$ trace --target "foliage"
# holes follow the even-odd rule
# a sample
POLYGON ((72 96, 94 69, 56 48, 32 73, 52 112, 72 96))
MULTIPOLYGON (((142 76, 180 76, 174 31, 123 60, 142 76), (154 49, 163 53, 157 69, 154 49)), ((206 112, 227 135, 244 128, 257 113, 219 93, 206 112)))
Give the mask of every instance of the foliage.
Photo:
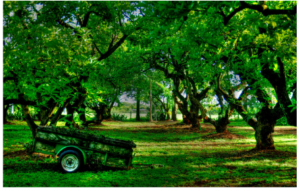
POLYGON ((113 113, 112 115, 112 119, 116 121, 126 121, 127 120, 127 116, 119 114, 113 113))
POLYGON ((287 118, 285 117, 283 117, 281 118, 276 121, 276 125, 288 126, 286 125, 288 125, 287 120, 287 118))

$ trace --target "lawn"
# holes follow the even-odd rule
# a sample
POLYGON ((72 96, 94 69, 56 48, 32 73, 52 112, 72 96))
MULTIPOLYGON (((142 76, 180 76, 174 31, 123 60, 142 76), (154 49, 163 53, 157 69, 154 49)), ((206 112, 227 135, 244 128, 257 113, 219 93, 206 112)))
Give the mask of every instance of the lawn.
POLYGON ((215 134, 214 128, 208 124, 202 124, 202 130, 191 130, 187 125, 178 125, 174 122, 104 122, 102 126, 91 126, 90 131, 107 136, 127 140, 133 140, 137 146, 134 150, 133 168, 129 170, 107 169, 101 170, 87 165, 78 172, 71 174, 61 173, 55 158, 35 153, 31 156, 27 155, 21 143, 30 141, 31 133, 25 122, 13 121, 14 125, 3 125, 3 148, 4 152, 3 163, 3 187, 10 187, 175 187, 225 187, 229 186, 238 187, 253 187, 257 186, 274 187, 295 187, 297 182, 296 174, 297 160, 296 154, 297 148, 297 140, 296 127, 288 126, 279 126, 275 128, 274 137, 276 151, 250 151, 255 147, 254 130, 243 122, 232 122, 229 127, 230 136, 221 137, 215 134))

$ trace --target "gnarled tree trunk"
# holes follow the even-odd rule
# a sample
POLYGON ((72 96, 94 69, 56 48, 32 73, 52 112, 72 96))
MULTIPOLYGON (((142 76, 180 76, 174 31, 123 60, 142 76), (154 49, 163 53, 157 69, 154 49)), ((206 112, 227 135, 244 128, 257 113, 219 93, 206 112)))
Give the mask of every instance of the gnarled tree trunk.
POLYGON ((36 135, 37 126, 38 127, 34 122, 34 121, 31 116, 30 114, 28 105, 21 105, 23 113, 24 116, 28 126, 29 126, 30 129, 32 133, 33 137, 34 139, 36 135))
MULTIPOLYGON (((215 128, 217 133, 228 133, 227 126, 230 122, 229 119, 231 113, 232 115, 232 111, 229 114, 227 109, 225 115, 226 116, 220 117, 217 119, 219 120, 214 120, 207 116, 206 115, 206 111, 202 105, 201 103, 200 106, 201 115, 204 116, 204 121, 207 122, 211 123, 215 128)), ((233 108, 231 108, 232 109, 233 111, 233 108)))
POLYGON ((9 107, 9 103, 8 105, 4 105, 3 103, 3 123, 6 124, 8 123, 7 116, 7 114, 8 116, 7 111, 9 107))
POLYGON ((67 108, 67 115, 66 119, 67 121, 65 125, 65 126, 69 127, 73 126, 74 128, 76 125, 75 126, 74 115, 75 109, 71 106, 73 105, 68 104, 66 108, 67 108))
POLYGON ((262 110, 256 115, 258 116, 257 123, 255 130, 256 148, 258 150, 271 149, 275 149, 273 137, 272 133, 274 132, 274 128, 276 123, 276 118, 275 118, 271 115, 272 113, 268 111, 270 109, 266 108, 262 108, 262 110))
POLYGON ((90 107, 90 108, 94 110, 96 113, 94 120, 86 121, 83 125, 87 127, 88 125, 88 124, 92 123, 96 125, 101 125, 105 115, 107 109, 107 105, 103 104, 98 105, 100 106, 90 107))
POLYGON ((177 121, 177 105, 175 102, 174 105, 172 109, 172 119, 173 121, 177 121))
MULTIPOLYGON (((40 108, 39 116, 41 121, 40 124, 42 126, 48 125, 47 124, 48 122, 51 118, 53 114, 54 110, 57 105, 57 104, 53 98, 51 98, 47 101, 46 105, 42 105, 38 108, 40 108)), ((41 94, 42 93, 37 93, 37 97, 39 102, 43 102, 43 98, 41 94)))
MULTIPOLYGON (((243 106, 241 102, 243 100, 228 95, 225 91, 221 89, 220 82, 220 75, 218 81, 218 88, 222 93, 224 97, 236 110, 243 118, 255 131, 256 147, 255 149, 259 150, 270 149, 275 149, 274 144, 272 133, 274 132, 274 128, 277 120, 283 116, 283 112, 280 106, 279 101, 274 108, 271 107, 269 101, 270 100, 268 94, 262 89, 257 89, 256 94, 257 98, 260 102, 264 104, 264 105, 256 115, 257 120, 253 118, 248 116, 247 112, 243 106)), ((247 87, 241 92, 240 98, 242 98, 246 91, 247 87)), ((250 86, 253 83, 250 81, 250 86)))
POLYGON ((52 126, 53 124, 55 127, 58 121, 61 117, 61 113, 63 112, 64 108, 65 108, 69 105, 71 98, 69 98, 65 100, 64 104, 60 106, 54 116, 52 116, 50 125, 52 126))
POLYGON ((190 120, 192 124, 192 128, 198 128, 200 127, 199 116, 198 118, 199 112, 199 107, 198 105, 194 105, 192 102, 192 105, 190 107, 190 115, 187 115, 188 119, 190 120))
POLYGON ((103 105, 99 108, 101 109, 97 109, 95 110, 96 112, 96 119, 94 123, 95 124, 101 124, 104 118, 105 112, 106 108, 107 110, 107 105, 103 105))
POLYGON ((84 125, 86 123, 86 119, 85 112, 86 107, 83 103, 80 108, 81 108, 80 112, 78 109, 77 111, 79 115, 80 119, 83 123, 84 125))

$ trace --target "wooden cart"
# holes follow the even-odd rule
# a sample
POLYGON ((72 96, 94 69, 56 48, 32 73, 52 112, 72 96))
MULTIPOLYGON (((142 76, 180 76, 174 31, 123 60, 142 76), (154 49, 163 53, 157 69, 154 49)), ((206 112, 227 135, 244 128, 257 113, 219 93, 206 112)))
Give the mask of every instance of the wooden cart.
POLYGON ((33 152, 35 152, 57 156, 59 156, 58 161, 63 171, 70 173, 75 172, 83 165, 87 163, 92 164, 96 164, 106 166, 124 168, 129 169, 132 164, 132 155, 133 149, 131 148, 136 148, 136 145, 131 141, 127 141, 116 139, 106 137, 102 135, 96 135, 89 133, 83 132, 79 132, 79 130, 74 130, 62 128, 53 127, 49 126, 43 127, 38 127, 37 134, 33 143, 33 152))

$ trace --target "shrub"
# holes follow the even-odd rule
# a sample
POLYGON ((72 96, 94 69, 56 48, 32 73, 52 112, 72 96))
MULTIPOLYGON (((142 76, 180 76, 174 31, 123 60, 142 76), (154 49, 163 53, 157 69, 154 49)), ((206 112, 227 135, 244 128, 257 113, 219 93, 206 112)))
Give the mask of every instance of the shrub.
POLYGON ((7 117, 8 120, 23 120, 23 118, 24 118, 22 113, 19 109, 18 111, 13 113, 14 114, 10 113, 8 114, 7 117))
POLYGON ((116 121, 123 121, 127 119, 127 116, 119 114, 117 114, 113 113, 112 115, 112 119, 116 121))
POLYGON ((276 121, 276 125, 288 125, 287 120, 287 118, 285 117, 283 117, 281 118, 276 121))

